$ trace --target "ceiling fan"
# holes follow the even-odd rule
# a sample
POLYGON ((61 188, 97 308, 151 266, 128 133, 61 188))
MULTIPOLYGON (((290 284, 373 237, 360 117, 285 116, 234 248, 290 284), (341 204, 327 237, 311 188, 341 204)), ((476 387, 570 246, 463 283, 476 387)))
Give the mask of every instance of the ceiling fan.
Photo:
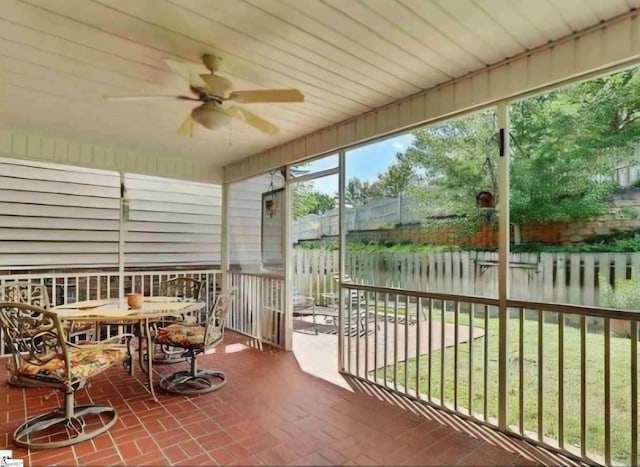
POLYGON ((165 59, 164 61, 170 69, 178 74, 188 82, 191 95, 153 95, 131 96, 104 96, 106 100, 122 101, 145 100, 184 100, 202 103, 193 109, 190 114, 178 129, 178 134, 192 136, 195 122, 208 129, 216 129, 228 123, 232 118, 236 118, 253 127, 267 134, 277 134, 279 130, 275 125, 242 107, 223 105, 226 101, 233 101, 244 104, 251 103, 281 103, 304 102, 304 95, 296 89, 275 89, 234 91, 230 80, 216 74, 221 58, 213 55, 205 54, 202 58, 203 65, 210 71, 206 74, 199 74, 196 70, 196 66, 191 63, 165 59))

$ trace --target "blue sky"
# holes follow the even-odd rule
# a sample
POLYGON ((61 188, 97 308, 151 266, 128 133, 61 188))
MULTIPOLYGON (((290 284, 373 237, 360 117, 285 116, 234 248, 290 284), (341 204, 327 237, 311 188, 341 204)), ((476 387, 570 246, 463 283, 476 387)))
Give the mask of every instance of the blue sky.
MULTIPOLYGON (((413 139, 412 132, 394 137, 346 152, 346 180, 356 177, 364 181, 369 181, 373 180, 390 165, 394 162, 396 153, 402 152, 409 146, 413 139)), ((330 194, 336 193, 338 189, 338 176, 334 175, 313 181, 315 187, 319 192, 330 194)), ((313 162, 305 166, 305 170, 317 171, 337 166, 338 158, 336 154, 313 162)))

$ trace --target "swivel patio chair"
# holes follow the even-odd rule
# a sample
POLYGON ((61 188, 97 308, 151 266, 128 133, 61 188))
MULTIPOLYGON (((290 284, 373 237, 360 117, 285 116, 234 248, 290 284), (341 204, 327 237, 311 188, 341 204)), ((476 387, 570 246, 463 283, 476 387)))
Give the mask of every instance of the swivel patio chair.
POLYGON ((92 438, 110 429, 117 420, 117 412, 112 406, 75 405, 75 391, 84 387, 90 378, 119 363, 129 366, 131 362, 130 334, 123 334, 101 342, 88 342, 81 344, 74 344, 68 341, 58 314, 40 307, 18 302, 0 302, 0 326, 11 351, 16 379, 26 385, 57 389, 64 392, 64 405, 29 419, 16 428, 13 436, 16 444, 23 447, 33 449, 54 448, 72 445, 92 438))
POLYGON ((174 323, 158 330, 155 340, 157 344, 183 348, 182 356, 190 362, 190 370, 184 371, 178 371, 161 379, 159 383, 160 387, 166 391, 183 394, 199 394, 211 392, 219 389, 226 384, 226 375, 220 370, 199 370, 196 361, 198 355, 216 347, 223 339, 228 309, 235 292, 235 288, 231 288, 226 292, 219 294, 208 313, 205 325, 181 323, 174 323))
MULTIPOLYGON (((179 277, 159 283, 159 296, 175 297, 185 300, 191 300, 198 301, 203 286, 203 282, 187 277, 179 277)), ((182 357, 183 349, 173 347, 166 345, 156 345, 154 355, 154 363, 161 363, 165 364, 176 363, 185 361, 185 357, 182 357)), ((197 318, 191 317, 183 317, 183 320, 190 322, 195 322, 197 318)), ((158 323, 156 327, 161 327, 170 323, 166 321, 158 323)))
MULTIPOLYGON (((39 307, 48 310, 50 307, 50 300, 47 287, 41 284, 34 283, 27 281, 16 281, 12 282, 7 282, 0 286, 0 302, 11 302, 24 303, 39 307)), ((76 336, 82 334, 91 334, 93 327, 91 323, 83 323, 63 322, 63 328, 68 336, 76 336)), ((20 386, 25 386, 27 383, 20 381, 15 374, 15 370, 10 363, 7 366, 10 375, 8 381, 9 385, 20 386)))

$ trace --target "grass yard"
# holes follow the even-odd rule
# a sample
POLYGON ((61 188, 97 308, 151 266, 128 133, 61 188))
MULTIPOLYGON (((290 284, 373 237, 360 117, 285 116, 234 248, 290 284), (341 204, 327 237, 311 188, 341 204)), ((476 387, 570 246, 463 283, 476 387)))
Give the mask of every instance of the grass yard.
MULTIPOLYGON (((498 410, 498 318, 489 318, 486 337, 475 339, 472 346, 473 371, 469 371, 470 344, 465 343, 458 345, 457 386, 458 407, 468 411, 471 392, 471 413, 484 417, 485 353, 485 338, 488 345, 486 363, 487 385, 486 415, 497 420, 498 410)), ((630 339, 611 337, 611 452, 614 463, 630 464, 631 444, 631 376, 630 361, 631 343, 630 339)), ((589 455, 603 456, 605 447, 605 426, 604 335, 595 333, 586 333, 586 450, 589 455)), ((580 447, 580 329, 566 325, 564 329, 564 401, 563 422, 565 448, 580 447)), ((559 326, 551 322, 543 323, 542 386, 543 436, 557 440, 559 431, 559 326)), ((539 341, 537 320, 524 320, 523 329, 523 431, 537 437, 539 401, 538 395, 539 341)), ((443 391, 446 404, 453 408, 454 392, 454 347, 444 350, 444 388, 440 388, 441 364, 441 351, 434 351, 431 357, 431 373, 429 374, 429 355, 420 356, 420 374, 416 376, 416 358, 408 360, 409 388, 415 389, 417 376, 422 395, 428 393, 431 374, 431 396, 440 400, 443 391)), ((519 430, 519 399, 520 393, 519 360, 519 318, 509 318, 509 344, 508 424, 515 430, 519 430)), ((440 332, 441 312, 437 311, 433 317, 434 332, 440 332)), ((396 366, 399 383, 404 383, 405 362, 396 366)), ((476 316, 473 321, 474 327, 484 327, 484 318, 476 316)), ((469 325, 469 313, 458 316, 460 324, 469 325)), ((445 322, 454 322, 454 313, 446 311, 445 322)), ((393 378, 394 369, 387 367, 387 378, 393 378)), ((377 376, 382 379, 382 369, 377 376)))

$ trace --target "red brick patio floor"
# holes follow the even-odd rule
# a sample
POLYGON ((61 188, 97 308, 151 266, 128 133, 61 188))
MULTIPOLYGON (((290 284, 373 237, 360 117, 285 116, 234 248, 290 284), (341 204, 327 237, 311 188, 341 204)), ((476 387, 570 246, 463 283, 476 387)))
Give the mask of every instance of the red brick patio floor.
MULTIPOLYGON (((22 458, 26 465, 155 465, 508 465, 571 464, 541 450, 433 409, 417 410, 394 398, 365 394, 366 390, 352 392, 302 372, 292 353, 269 349, 261 350, 248 347, 243 337, 229 332, 216 352, 199 359, 200 366, 226 371, 229 383, 219 391, 206 395, 186 397, 158 392, 159 402, 153 402, 140 383, 120 368, 113 368, 92 380, 91 387, 78 391, 77 401, 111 405, 119 410, 119 418, 115 426, 105 434, 72 447, 28 452, 12 444, 12 431, 25 419, 58 404, 62 399, 60 395, 43 400, 47 390, 14 388, 3 383, 0 387, 0 449, 13 449, 13 459, 22 458)), ((156 365, 155 371, 165 374, 187 365, 180 363, 172 365, 156 365)), ((6 381, 5 363, 1 360, 0 381, 6 381)))

